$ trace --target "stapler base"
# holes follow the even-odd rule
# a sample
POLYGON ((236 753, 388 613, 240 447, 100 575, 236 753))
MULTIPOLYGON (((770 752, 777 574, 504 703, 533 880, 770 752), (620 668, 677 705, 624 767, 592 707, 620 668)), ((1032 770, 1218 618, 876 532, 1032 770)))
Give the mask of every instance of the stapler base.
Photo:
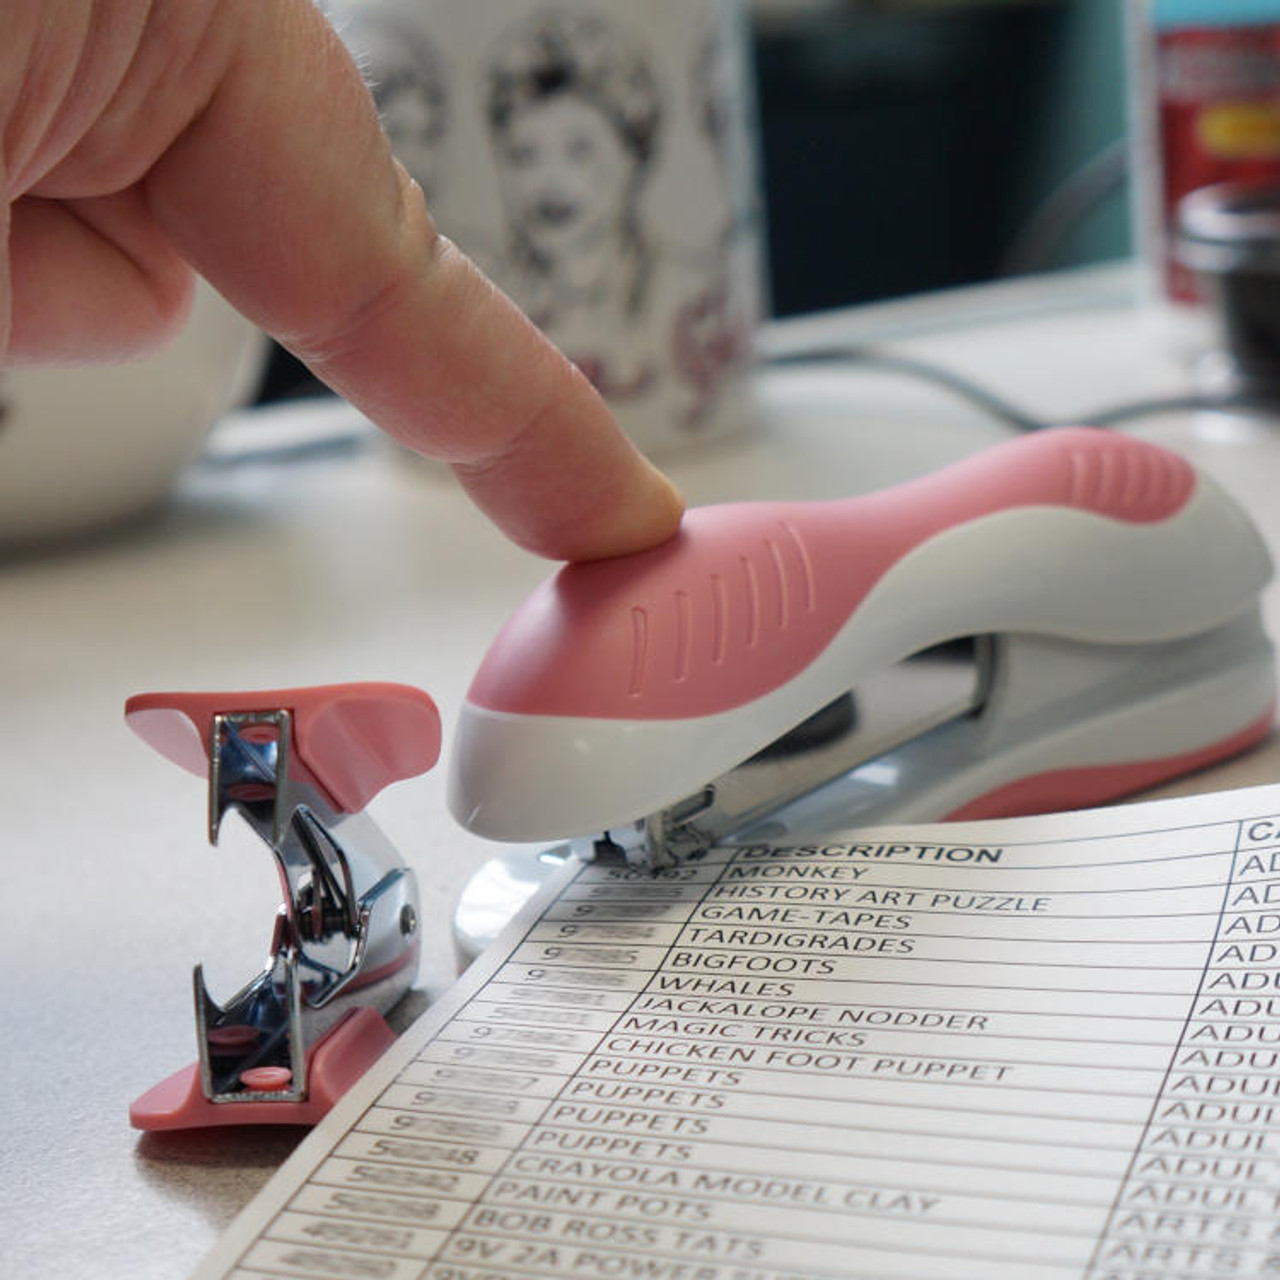
POLYGON ((1259 742, 1270 730, 1275 704, 1275 659, 1258 610, 1192 637, 1152 644, 1100 645, 1026 634, 996 636, 991 687, 978 712, 950 721, 871 761, 734 834, 738 840, 763 840, 829 834, 854 826, 1000 817, 1101 805, 1236 755, 1259 742))
POLYGON ((587 841, 550 846, 510 845, 483 864, 465 885, 453 913, 452 934, 460 971, 466 967, 488 947, 525 903, 571 858, 586 855, 587 841))
MULTIPOLYGON (((828 837, 851 828, 905 821, 969 820, 1096 806, 1231 757, 1258 743, 1270 732, 1275 703, 1275 657, 1257 611, 1198 635, 1156 644, 1102 645, 1027 634, 995 636, 991 684, 981 706, 872 759, 725 837, 749 841, 828 837)), ((526 900, 567 858, 590 852, 590 839, 550 847, 512 846, 481 868, 464 889, 453 922, 454 942, 464 965, 480 953, 526 900)))

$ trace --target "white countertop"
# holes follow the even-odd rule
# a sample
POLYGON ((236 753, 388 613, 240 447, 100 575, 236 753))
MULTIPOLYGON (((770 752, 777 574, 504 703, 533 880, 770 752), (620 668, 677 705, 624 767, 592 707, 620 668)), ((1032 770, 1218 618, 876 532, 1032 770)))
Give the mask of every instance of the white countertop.
MULTIPOLYGON (((0 1270, 8 1280, 48 1277, 181 1277, 297 1141, 290 1129, 140 1136, 127 1125, 128 1102, 194 1055, 188 974, 202 959, 214 994, 230 994, 265 957, 277 892, 270 856, 230 823, 217 850, 203 843, 204 784, 158 758, 127 731, 120 715, 126 695, 153 688, 236 689, 380 678, 421 685, 439 701, 447 734, 476 662, 498 625, 548 568, 508 544, 469 506, 444 472, 376 442, 358 451, 288 464, 196 470, 158 519, 82 545, 0 562, 0 856, 4 867, 0 1073, 7 1136, 0 1148, 0 1270)), ((1104 271, 922 299, 796 322, 771 333, 769 343, 887 340, 892 350, 945 364, 1056 421, 1100 406, 1186 390, 1185 370, 1130 302, 1127 276, 1104 271)), ((946 392, 883 370, 823 368, 766 369, 757 377, 758 425, 742 436, 662 459, 693 504, 752 497, 832 497, 882 486, 1007 438, 1011 430, 946 392)), ((451 981, 450 904, 488 849, 446 816, 441 769, 380 795, 370 811, 419 871, 427 936, 417 1007, 451 981)), ((1136 422, 1133 432, 1180 449, 1235 493, 1275 548, 1280 546, 1280 424, 1261 417, 1173 413, 1136 422)), ((1280 747, 1273 741, 1246 758, 1165 789, 1183 792, 1280 778, 1280 747)), ((345 406, 320 404, 277 411, 274 423, 356 425, 345 406)), ((1280 599, 1272 588, 1265 603, 1272 634, 1280 634, 1280 599)))

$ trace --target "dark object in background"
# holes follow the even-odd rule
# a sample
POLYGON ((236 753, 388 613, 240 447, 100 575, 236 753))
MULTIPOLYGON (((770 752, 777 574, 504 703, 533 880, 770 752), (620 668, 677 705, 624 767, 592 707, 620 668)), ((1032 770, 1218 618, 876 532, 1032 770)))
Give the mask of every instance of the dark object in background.
POLYGON ((1067 14, 1061 4, 1009 3, 928 9, 833 11, 761 30, 756 45, 773 308, 781 315, 987 280, 998 274, 1005 254, 1031 210, 1027 182, 1044 111, 1051 110, 1057 88, 1053 73, 1067 14))
POLYGON ((327 386, 314 376, 302 362, 277 344, 273 344, 262 384, 257 397, 257 403, 263 403, 332 394, 327 386))
POLYGON ((1195 273, 1210 303, 1218 312, 1225 354, 1239 391, 1280 395, 1280 181, 1224 183, 1201 189, 1184 198, 1179 207, 1178 259, 1195 273))

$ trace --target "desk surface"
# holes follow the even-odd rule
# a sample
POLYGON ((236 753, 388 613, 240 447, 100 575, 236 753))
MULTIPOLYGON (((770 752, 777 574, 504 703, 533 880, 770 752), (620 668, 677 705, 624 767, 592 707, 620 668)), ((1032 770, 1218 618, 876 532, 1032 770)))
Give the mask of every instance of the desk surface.
MULTIPOLYGON (((291 1130, 139 1137, 127 1124, 128 1101, 193 1056, 188 971, 201 958, 214 994, 231 992, 255 971, 267 947, 277 888, 269 857, 231 824, 217 850, 203 844, 203 785, 157 758, 123 728, 121 706, 129 693, 154 688, 248 688, 361 679, 400 680, 427 688, 440 703, 447 734, 479 654, 512 607, 548 570, 505 542, 465 501, 443 471, 375 442, 354 453, 287 464, 196 469, 161 516, 110 538, 0 563, 0 683, 5 731, 0 742, 0 829, 6 879, 0 1077, 7 1132, 0 1154, 0 1259, 9 1280, 40 1276, 172 1278, 186 1273, 297 1141, 291 1130)), ((793 323, 770 336, 780 342, 888 339, 893 350, 947 364, 1056 421, 1105 405, 1186 390, 1187 373, 1131 302, 1123 276, 1103 273, 975 291, 793 323)), ((662 460, 694 504, 747 497, 835 497, 889 484, 1007 438, 1011 431, 939 388, 867 368, 768 369, 757 377, 757 421, 751 432, 662 460)), ((428 929, 416 1008, 450 983, 454 968, 447 923, 452 900, 489 850, 446 817, 441 770, 379 796, 370 811, 418 869, 428 929)), ((1255 417, 1178 413, 1144 419, 1132 431, 1180 449, 1237 495, 1275 549, 1280 547, 1280 425, 1255 417)), ((1165 789, 1171 794, 1280 778, 1280 744, 1273 741, 1248 757, 1165 789)), ((301 424, 352 425, 350 410, 334 405, 281 411, 301 424)), ((1266 597, 1269 627, 1280 635, 1280 593, 1266 597)))

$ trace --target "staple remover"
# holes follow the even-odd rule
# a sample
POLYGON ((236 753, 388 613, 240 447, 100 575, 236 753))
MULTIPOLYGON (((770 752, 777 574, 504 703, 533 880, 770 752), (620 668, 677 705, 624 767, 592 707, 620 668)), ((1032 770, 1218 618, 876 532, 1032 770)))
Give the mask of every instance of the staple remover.
POLYGON ((134 1126, 151 1130, 254 1123, 313 1124, 395 1038, 382 1017, 410 987, 416 974, 420 945, 419 905, 415 876, 362 808, 387 784, 430 770, 440 753, 439 713, 426 693, 404 685, 365 683, 245 693, 149 693, 128 699, 125 718, 138 735, 173 762, 208 779, 208 840, 216 845, 224 815, 234 808, 269 847, 277 865, 283 892, 264 969, 223 1005, 211 999, 199 964, 193 972, 198 1061, 153 1087, 130 1107, 134 1126))

